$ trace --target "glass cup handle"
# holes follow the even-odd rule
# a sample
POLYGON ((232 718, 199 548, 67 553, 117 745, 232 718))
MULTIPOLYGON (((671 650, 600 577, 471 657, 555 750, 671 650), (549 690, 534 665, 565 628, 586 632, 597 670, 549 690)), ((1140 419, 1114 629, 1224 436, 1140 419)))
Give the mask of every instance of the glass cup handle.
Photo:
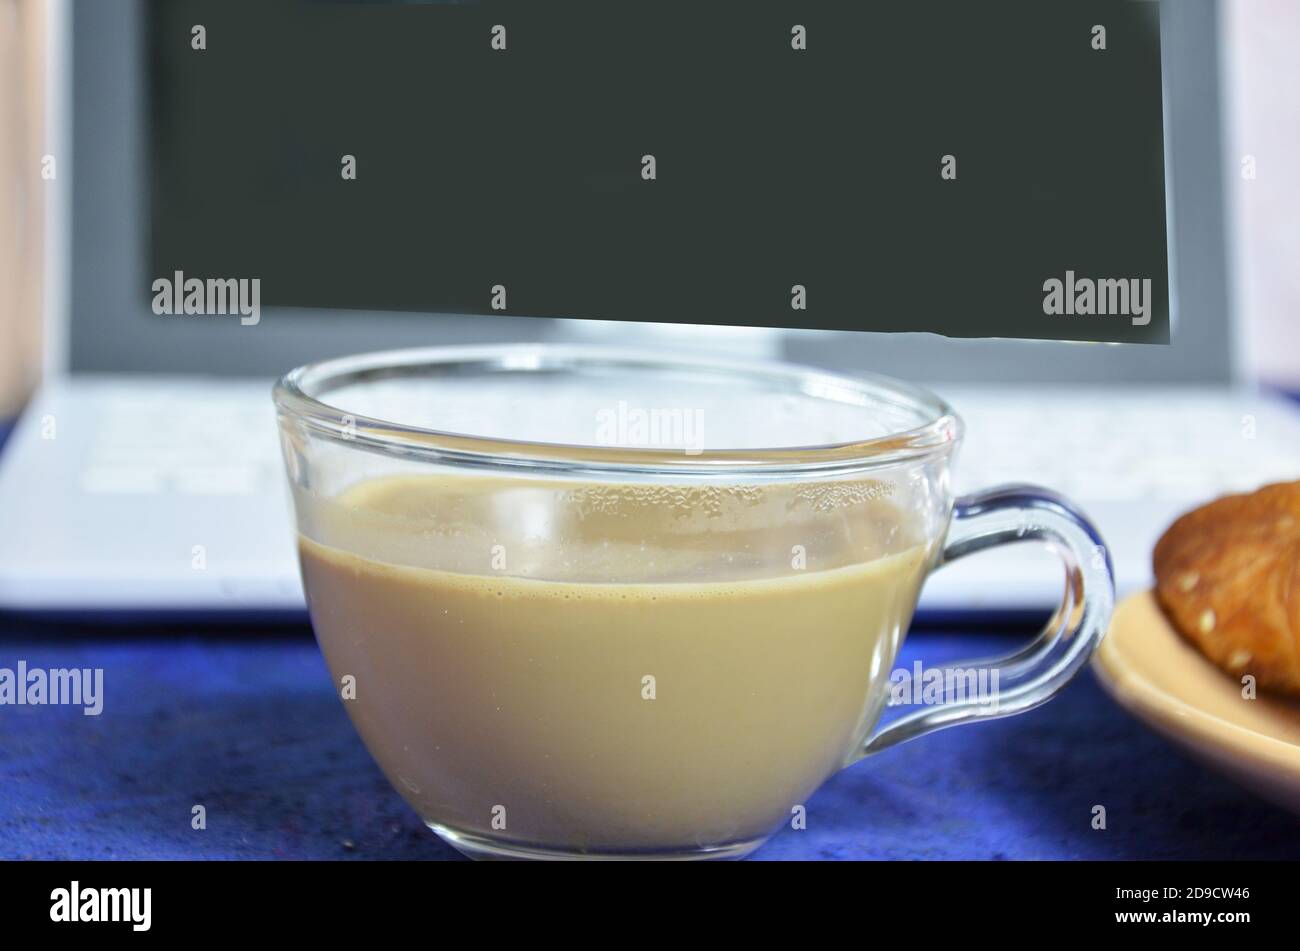
MULTIPOLYGON (((1066 500, 1050 490, 1026 485, 1007 485, 956 499, 948 535, 936 568, 985 549, 1008 543, 1036 540, 1044 541, 1060 554, 1066 571, 1063 602, 1040 635, 1024 648, 1006 656, 944 665, 948 669, 997 671, 995 702, 983 697, 944 697, 942 702, 903 715, 876 729, 861 748, 860 757, 873 754, 900 743, 947 727, 1021 713, 1047 702, 1062 689, 1089 660, 1108 628, 1114 604, 1114 579, 1110 555, 1095 527, 1066 500)), ((945 677, 945 690, 951 689, 954 680, 945 677)))

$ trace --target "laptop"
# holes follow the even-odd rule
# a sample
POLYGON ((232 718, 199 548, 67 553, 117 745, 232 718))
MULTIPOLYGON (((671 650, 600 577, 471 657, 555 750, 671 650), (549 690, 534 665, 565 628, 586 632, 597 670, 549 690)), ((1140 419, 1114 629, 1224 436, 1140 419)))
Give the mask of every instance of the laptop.
MULTIPOLYGON (((1121 595, 1150 584, 1150 551, 1157 537, 1177 514, 1218 495, 1300 476, 1300 411, 1288 399, 1251 388, 1236 349, 1228 282, 1215 17, 1213 0, 1190 0, 1161 7, 1173 341, 1168 347, 998 340, 952 340, 924 334, 884 334, 619 324, 591 321, 267 307, 254 335, 227 323, 169 323, 154 316, 138 275, 149 273, 150 201, 159 199, 144 170, 150 139, 146 53, 154 39, 144 0, 58 0, 50 56, 72 168, 55 187, 49 300, 46 381, 27 407, 0 457, 0 610, 97 614, 298 614, 304 611, 288 499, 269 392, 274 377, 297 364, 340 354, 398 347, 493 342, 599 341, 787 360, 847 372, 881 372, 927 385, 948 399, 968 423, 967 437, 953 473, 959 493, 1009 481, 1041 483, 1069 496, 1097 523, 1112 553, 1121 595)), ((959 562, 937 573, 923 591, 920 614, 1041 612, 1059 603, 1063 580, 1058 560, 1028 544, 959 562)))

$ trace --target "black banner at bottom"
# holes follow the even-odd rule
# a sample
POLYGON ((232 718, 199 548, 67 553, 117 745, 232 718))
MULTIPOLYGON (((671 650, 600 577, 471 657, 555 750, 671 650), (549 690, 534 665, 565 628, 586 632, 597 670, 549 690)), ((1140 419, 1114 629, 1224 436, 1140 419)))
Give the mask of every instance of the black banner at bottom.
POLYGON ((576 863, 540 872, 522 865, 511 869, 416 863, 335 863, 12 862, 0 864, 0 911, 8 934, 64 932, 79 939, 146 934, 212 939, 281 933, 302 937, 374 936, 396 928, 416 929, 438 923, 526 929, 538 935, 580 931, 611 914, 625 916, 630 928, 650 927, 659 932, 678 914, 704 915, 730 936, 784 913, 820 919, 833 910, 869 926, 872 915, 915 936, 1002 934, 1048 926, 1061 935, 1104 933, 1185 936, 1198 932, 1229 941, 1256 928, 1277 928, 1290 919, 1282 903, 1292 891, 1293 867, 1285 863, 744 863, 670 871, 627 862, 614 870, 576 863))

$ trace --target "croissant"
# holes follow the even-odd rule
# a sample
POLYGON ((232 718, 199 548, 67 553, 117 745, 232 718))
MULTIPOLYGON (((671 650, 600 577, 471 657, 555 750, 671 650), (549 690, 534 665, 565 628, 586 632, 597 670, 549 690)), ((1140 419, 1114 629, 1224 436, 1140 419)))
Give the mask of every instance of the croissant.
POLYGON ((1183 515, 1173 523, 1155 546, 1153 558, 1157 598, 1174 626, 1213 663, 1235 677, 1253 675, 1258 686, 1300 697, 1300 482, 1272 484, 1249 494, 1226 496, 1183 515))

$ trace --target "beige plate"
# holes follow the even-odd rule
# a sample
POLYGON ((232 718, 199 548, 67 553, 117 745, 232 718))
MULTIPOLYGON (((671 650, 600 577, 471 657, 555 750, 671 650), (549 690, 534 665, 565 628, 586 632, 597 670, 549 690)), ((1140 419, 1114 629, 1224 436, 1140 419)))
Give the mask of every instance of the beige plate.
POLYGON ((1261 692, 1254 701, 1242 698, 1242 684, 1210 663, 1174 630, 1160 609, 1152 591, 1128 597, 1117 607, 1111 629, 1092 662, 1099 679, 1114 699, 1153 728, 1266 797, 1291 810, 1300 812, 1300 702, 1261 692))

